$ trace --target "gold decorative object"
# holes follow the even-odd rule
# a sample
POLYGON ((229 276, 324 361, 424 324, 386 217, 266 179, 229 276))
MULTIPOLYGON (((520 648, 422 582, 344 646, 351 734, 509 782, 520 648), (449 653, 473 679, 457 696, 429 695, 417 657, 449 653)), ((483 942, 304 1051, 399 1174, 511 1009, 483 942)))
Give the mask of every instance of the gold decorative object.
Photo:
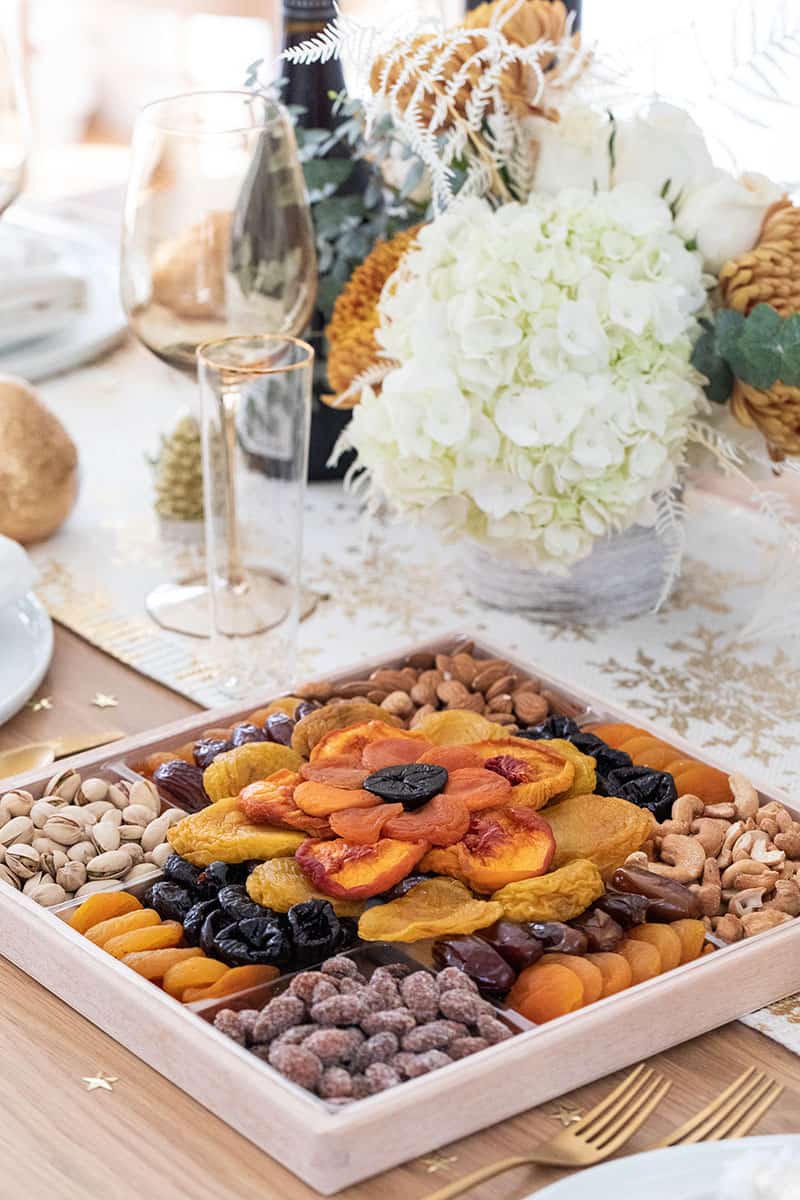
POLYGON ((29 701, 27 706, 35 713, 41 711, 47 711, 52 710, 53 706, 52 698, 48 697, 37 698, 29 701))
POLYGON ((178 237, 161 245, 154 255, 152 265, 152 287, 153 299, 179 316, 191 319, 213 318, 225 304, 225 274, 229 249, 232 213, 225 211, 213 211, 178 237))
POLYGON ((327 332, 329 344, 328 378, 337 396, 325 399, 332 407, 353 408, 358 402, 358 395, 343 396, 355 379, 374 365, 378 357, 378 347, 375 336, 379 324, 378 303, 385 284, 397 268, 405 255, 414 245, 421 225, 396 234, 391 240, 377 242, 363 263, 356 268, 337 300, 327 332))
POLYGON ((113 695, 109 695, 97 692, 92 702, 93 705, 101 709, 109 708, 118 706, 119 701, 113 695))
MULTIPOLYGON (((720 274, 719 281, 723 304, 746 315, 759 303, 768 303, 783 317, 800 311, 800 209, 784 199, 772 206, 764 221, 758 243, 754 249, 726 263, 720 274)), ((800 455, 800 388, 789 386, 777 381, 769 389, 763 390, 736 379, 730 405, 735 417, 744 426, 758 429, 766 440, 770 456, 779 462, 787 455, 800 455)))
POLYGON ((452 1155, 448 1156, 443 1154, 437 1153, 421 1160, 422 1165, 425 1167, 427 1173, 433 1174, 450 1171, 455 1163, 458 1161, 457 1156, 452 1155))
POLYGON ((87 1085, 86 1089, 89 1093, 96 1090, 113 1091, 113 1084, 118 1082, 118 1077, 107 1075, 101 1071, 96 1076, 90 1077, 82 1077, 82 1081, 87 1085))
POLYGON ((202 452, 200 427, 193 416, 186 414, 179 418, 173 430, 162 438, 162 447, 155 465, 156 510, 162 518, 183 521, 202 520, 204 508, 203 496, 202 452))
POLYGON ((59 528, 73 507, 78 491, 78 455, 76 447, 59 420, 43 403, 25 380, 11 376, 0 376, 0 533, 24 544, 43 541, 59 528))

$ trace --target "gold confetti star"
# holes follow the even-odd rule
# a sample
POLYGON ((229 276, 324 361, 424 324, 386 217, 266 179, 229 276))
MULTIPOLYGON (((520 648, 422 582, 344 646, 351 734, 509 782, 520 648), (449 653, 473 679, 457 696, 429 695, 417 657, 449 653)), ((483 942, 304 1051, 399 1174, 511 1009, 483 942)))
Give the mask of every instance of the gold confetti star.
POLYGON ((33 699, 28 702, 28 707, 35 713, 41 711, 51 710, 53 707, 53 703, 51 697, 42 697, 37 699, 33 699))
POLYGON ((107 1075, 100 1070, 95 1077, 82 1077, 82 1081, 87 1085, 86 1091, 92 1092, 98 1089, 104 1090, 109 1092, 113 1091, 113 1084, 118 1082, 118 1077, 107 1075))
POLYGON ((583 1114, 583 1110, 568 1102, 560 1102, 549 1109, 545 1110, 545 1115, 559 1121, 562 1126, 566 1128, 579 1122, 582 1118, 583 1114))
POLYGON ((436 1154, 421 1160, 426 1169, 427 1173, 435 1174, 441 1171, 449 1171, 457 1161, 457 1156, 447 1156, 440 1154, 436 1154))
POLYGON ((113 696, 97 692, 92 702, 93 706, 103 709, 118 706, 118 700, 113 696))

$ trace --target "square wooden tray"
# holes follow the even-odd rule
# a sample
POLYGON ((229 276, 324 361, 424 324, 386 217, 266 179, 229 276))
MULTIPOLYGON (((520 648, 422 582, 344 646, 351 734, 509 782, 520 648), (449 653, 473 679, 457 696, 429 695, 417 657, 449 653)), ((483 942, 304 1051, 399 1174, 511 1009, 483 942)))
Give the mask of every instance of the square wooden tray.
MULTIPOLYGON (((555 1097, 800 990, 800 920, 717 952, 538 1028, 533 1028, 477 1055, 373 1097, 336 1110, 292 1084, 208 1023, 73 931, 62 919, 5 885, 0 885, 0 940, 6 957, 325 1196, 555 1097)), ((231 723, 268 699, 258 695, 249 703, 203 713, 71 760, 76 768, 108 769, 185 740, 208 726, 231 723)), ((475 639, 477 656, 503 657, 587 711, 587 718, 626 721, 651 730, 694 757, 725 769, 725 762, 697 751, 688 742, 620 707, 475 639)), ((336 684, 361 677, 376 666, 397 666, 412 651, 450 652, 463 635, 453 635, 422 646, 417 645, 331 676, 336 684)), ((53 770, 3 782, 3 792, 18 786, 40 795, 53 770)), ((764 802, 778 800, 790 807, 787 797, 754 781, 764 802)))

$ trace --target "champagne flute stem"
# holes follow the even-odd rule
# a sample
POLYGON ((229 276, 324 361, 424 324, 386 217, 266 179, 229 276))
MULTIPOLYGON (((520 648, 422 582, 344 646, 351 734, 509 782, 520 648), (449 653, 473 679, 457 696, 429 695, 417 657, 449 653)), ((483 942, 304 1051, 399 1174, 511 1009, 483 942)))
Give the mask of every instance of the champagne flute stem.
POLYGON ((240 395, 238 387, 223 388, 221 397, 224 453, 225 520, 226 526, 226 587, 233 588, 243 586, 245 579, 241 558, 237 512, 235 469, 236 441, 236 418, 238 410, 240 395))

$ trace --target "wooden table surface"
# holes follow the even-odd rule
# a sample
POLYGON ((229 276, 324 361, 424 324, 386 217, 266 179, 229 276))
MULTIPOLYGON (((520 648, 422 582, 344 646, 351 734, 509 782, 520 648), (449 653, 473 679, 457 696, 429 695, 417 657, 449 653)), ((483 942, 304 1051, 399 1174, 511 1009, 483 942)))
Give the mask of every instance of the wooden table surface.
MULTIPOLYGON (((159 1200, 242 1200, 254 1196, 287 1200, 310 1200, 314 1192, 121 1046, 7 962, 0 960, 0 1056, 4 1079, 4 1101, 0 1129, 0 1198, 18 1200, 159 1200), (112 1091, 86 1091, 81 1078, 102 1071, 118 1079, 112 1091)), ((196 706, 113 660, 64 630, 57 628, 53 666, 38 695, 52 697, 53 709, 36 712, 26 709, 0 730, 0 748, 63 734, 121 728, 131 733, 190 713, 196 706), (116 696, 119 706, 102 710, 90 704, 97 691, 116 696)), ((641 1150, 709 1101, 752 1063, 782 1080, 787 1092, 759 1124, 756 1133, 800 1133, 800 1059, 751 1029, 734 1024, 657 1056, 652 1062, 673 1084, 671 1093, 628 1147, 641 1150)), ((421 1200, 438 1187, 495 1159, 522 1152, 560 1128, 553 1105, 546 1105, 339 1194, 348 1200, 379 1196, 387 1200, 421 1200)), ((513 1172, 470 1193, 474 1200, 516 1200, 551 1183, 561 1173, 541 1167, 513 1172)), ((613 1083, 607 1079, 573 1093, 563 1100, 582 1109, 595 1104, 613 1083)))

